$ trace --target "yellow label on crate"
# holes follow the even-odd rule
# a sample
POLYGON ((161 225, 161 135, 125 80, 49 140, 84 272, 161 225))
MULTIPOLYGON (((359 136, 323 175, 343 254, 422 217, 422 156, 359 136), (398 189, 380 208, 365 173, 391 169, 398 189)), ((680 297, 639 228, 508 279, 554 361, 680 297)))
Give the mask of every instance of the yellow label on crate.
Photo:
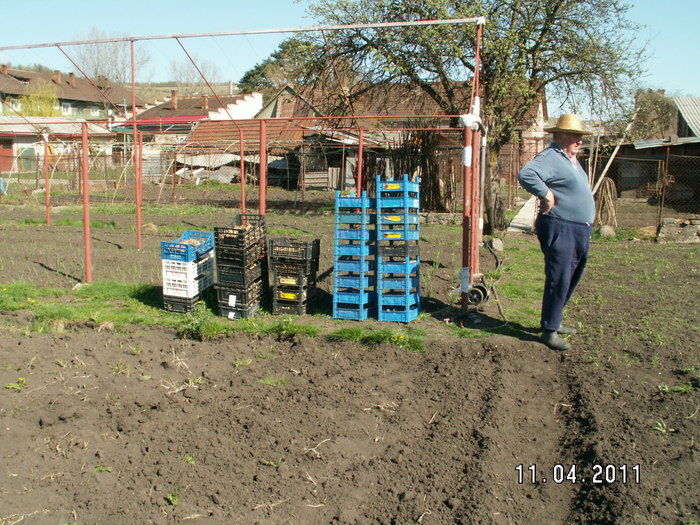
POLYGON ((399 184, 386 184, 384 187, 384 189, 390 190, 395 189, 401 189, 401 185, 399 184))
POLYGON ((279 294, 281 299, 291 300, 295 300, 297 296, 297 294, 293 293, 284 293, 284 292, 279 294))
POLYGON ((401 238, 403 234, 399 233, 395 233, 397 234, 385 234, 384 237, 388 239, 392 239, 401 238))
POLYGON ((280 284, 287 285, 295 285, 297 282, 297 278, 293 277, 280 277, 279 280, 280 284))
POLYGON ((402 217, 400 216, 385 216, 384 219, 388 221, 398 222, 402 220, 402 217))

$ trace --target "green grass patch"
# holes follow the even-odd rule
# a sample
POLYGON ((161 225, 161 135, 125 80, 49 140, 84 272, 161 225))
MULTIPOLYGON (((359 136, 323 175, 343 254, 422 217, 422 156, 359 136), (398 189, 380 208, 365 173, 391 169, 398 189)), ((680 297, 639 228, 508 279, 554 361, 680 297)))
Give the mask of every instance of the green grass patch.
POLYGON ((345 341, 358 342, 367 346, 375 346, 384 343, 393 344, 413 352, 422 352, 424 349, 424 339, 426 335, 425 330, 419 327, 404 327, 401 332, 388 328, 377 329, 375 328, 365 328, 357 326, 340 328, 326 336, 331 342, 341 342, 345 341))

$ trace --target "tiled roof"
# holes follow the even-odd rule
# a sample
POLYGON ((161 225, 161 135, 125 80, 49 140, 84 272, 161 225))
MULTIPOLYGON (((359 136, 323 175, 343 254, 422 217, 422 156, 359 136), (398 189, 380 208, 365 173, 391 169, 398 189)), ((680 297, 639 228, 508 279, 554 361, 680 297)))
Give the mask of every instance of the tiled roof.
POLYGON ((232 104, 245 99, 245 95, 225 95, 217 97, 211 96, 206 96, 207 102, 203 105, 203 100, 204 96, 199 96, 187 97, 177 96, 176 108, 173 108, 173 104, 172 99, 140 113, 137 117, 138 121, 153 119, 158 120, 167 120, 176 117, 188 117, 194 120, 198 120, 207 117, 210 111, 215 111, 232 104))
MULTIPOLYGON (((5 73, 0 72, 0 93, 17 96, 23 95, 27 87, 36 83, 39 79, 43 79, 55 88, 57 97, 60 101, 82 102, 86 103, 99 104, 107 103, 107 99, 92 84, 89 80, 70 73, 44 73, 11 69, 7 69, 5 73)), ((93 81, 115 105, 131 107, 131 91, 102 78, 93 81)), ((136 106, 143 106, 143 101, 136 96, 136 106)))

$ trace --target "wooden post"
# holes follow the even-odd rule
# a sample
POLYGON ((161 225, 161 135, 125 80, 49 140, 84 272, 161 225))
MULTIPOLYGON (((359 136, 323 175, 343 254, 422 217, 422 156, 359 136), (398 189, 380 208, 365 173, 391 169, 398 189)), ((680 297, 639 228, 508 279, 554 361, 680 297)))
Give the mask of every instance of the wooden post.
POLYGON ((85 251, 85 283, 92 283, 91 253, 90 236, 89 188, 89 172, 88 139, 88 133, 87 122, 82 122, 82 160, 81 164, 83 196, 84 243, 85 251))

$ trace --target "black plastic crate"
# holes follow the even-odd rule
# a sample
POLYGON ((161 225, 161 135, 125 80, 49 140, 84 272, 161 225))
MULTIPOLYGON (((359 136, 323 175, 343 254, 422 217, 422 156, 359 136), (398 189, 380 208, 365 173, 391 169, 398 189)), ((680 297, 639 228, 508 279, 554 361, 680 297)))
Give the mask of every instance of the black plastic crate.
POLYGON ((272 292, 273 300, 298 303, 303 303, 313 298, 317 287, 273 287, 272 292))
POLYGON ((316 272, 309 274, 304 271, 288 272, 280 271, 273 266, 272 269, 272 275, 271 286, 276 287, 302 287, 314 285, 316 281, 316 272))
POLYGON ((319 269, 319 258, 314 258, 312 259, 301 260, 287 259, 270 259, 270 265, 272 272, 276 271, 280 273, 293 274, 301 272, 309 275, 313 275, 317 273, 319 269))
POLYGON ((265 219, 264 215, 252 214, 239 214, 233 222, 226 226, 214 228, 214 239, 216 248, 223 247, 246 248, 252 244, 259 241, 265 237, 265 219))
POLYGON ((219 303, 219 316, 233 320, 246 318, 254 316, 261 307, 262 302, 259 300, 252 304, 235 307, 230 307, 224 304, 219 303))
POLYGON ((268 288, 261 278, 245 287, 231 286, 219 283, 214 285, 217 295, 217 300, 220 306, 224 305, 230 308, 237 308, 251 305, 260 300, 265 294, 268 288))
POLYGON ((200 301, 200 293, 191 298, 187 298, 163 295, 164 309, 167 311, 177 313, 189 313, 194 311, 195 307, 200 301))
POLYGON ((273 300, 272 313, 278 315, 284 314, 297 315, 306 315, 308 306, 307 302, 300 303, 277 300, 273 300))
POLYGON ((304 260, 309 259, 318 258, 320 254, 320 239, 316 239, 312 241, 296 241, 285 237, 283 238, 275 238, 269 239, 269 257, 272 259, 300 259, 304 260))
POLYGON ((216 282, 228 286, 244 287, 256 280, 262 278, 267 282, 267 259, 260 259, 249 266, 241 266, 237 264, 227 264, 217 261, 216 270, 216 282))
POLYGON ((246 267, 263 258, 266 254, 265 250, 266 244, 263 239, 260 239, 244 248, 240 248, 224 245, 217 246, 215 252, 216 262, 228 265, 238 265, 242 267, 246 267))

